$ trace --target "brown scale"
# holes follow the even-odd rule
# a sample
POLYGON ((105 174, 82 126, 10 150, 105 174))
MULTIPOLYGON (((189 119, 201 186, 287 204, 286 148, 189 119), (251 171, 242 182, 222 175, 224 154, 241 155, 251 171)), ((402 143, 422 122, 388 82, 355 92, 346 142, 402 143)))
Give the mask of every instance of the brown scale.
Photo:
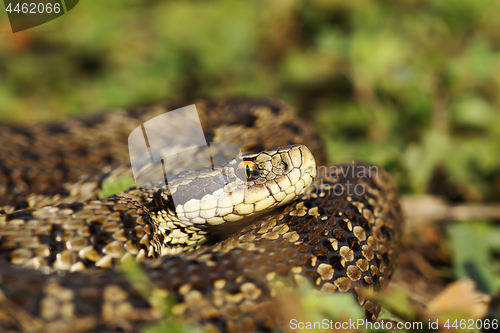
MULTIPOLYGON (((55 331, 137 331, 142 323, 159 320, 164 315, 158 304, 170 294, 178 302, 172 309, 173 315, 192 319, 210 327, 229 332, 271 331, 280 325, 280 318, 274 311, 274 282, 283 279, 297 283, 307 280, 324 293, 354 291, 369 320, 375 320, 379 310, 378 304, 364 298, 361 287, 379 289, 387 284, 396 264, 402 220, 395 187, 386 173, 378 169, 378 177, 361 178, 351 175, 316 182, 316 190, 306 197, 261 219, 223 242, 178 255, 143 261, 142 265, 154 288, 148 300, 117 270, 110 268, 85 270, 66 274, 61 269, 111 266, 124 256, 134 257, 141 261, 150 256, 151 242, 160 242, 155 233, 155 227, 148 218, 148 211, 132 198, 113 197, 100 201, 69 204, 65 203, 51 208, 22 210, 7 214, 0 212, 0 256, 21 265, 37 260, 46 273, 55 267, 60 271, 50 274, 14 267, 0 259, 0 329, 6 330, 50 332, 55 331), (363 183, 367 190, 361 195, 335 194, 332 189, 337 184, 346 185, 348 181, 352 184, 363 183)), ((321 162, 321 149, 310 129, 300 124, 287 105, 271 100, 235 100, 225 101, 203 101, 197 104, 208 141, 232 141, 249 150, 277 145, 305 142, 321 162), (225 114, 228 121, 220 125, 215 121, 225 114), (274 130, 272 140, 264 131, 274 130), (241 135, 250 131, 252 136, 241 135)), ((6 166, 7 173, 0 174, 0 191, 13 190, 8 199, 23 197, 26 187, 34 192, 44 190, 44 183, 26 182, 18 186, 8 176, 17 173, 21 175, 27 170, 6 166)), ((161 113, 165 107, 130 110, 114 119, 141 119, 138 123, 152 117, 151 112, 161 113)), ((25 134, 21 131, 7 133, 16 136, 10 152, 16 152, 20 142, 33 140, 32 128, 25 134)), ((50 130, 59 135, 81 131, 80 125, 67 125, 68 131, 55 127, 50 130)), ((95 128, 106 129, 105 117, 86 124, 88 132, 95 128)), ((36 134, 47 135, 47 128, 43 127, 36 134)), ((73 181, 69 174, 60 181, 73 181)), ((54 204, 65 199, 52 198, 54 204)), ((85 172, 92 174, 92 167, 85 172)))
POLYGON ((53 270, 66 270, 75 271, 95 266, 102 267, 110 267, 124 257, 133 257, 140 261, 157 253, 150 254, 150 244, 154 241, 157 228, 152 222, 145 208, 132 198, 114 196, 101 201, 92 201, 83 203, 63 204, 47 207, 37 210, 22 210, 0 216, 0 260, 7 260, 13 264, 46 272, 53 270))

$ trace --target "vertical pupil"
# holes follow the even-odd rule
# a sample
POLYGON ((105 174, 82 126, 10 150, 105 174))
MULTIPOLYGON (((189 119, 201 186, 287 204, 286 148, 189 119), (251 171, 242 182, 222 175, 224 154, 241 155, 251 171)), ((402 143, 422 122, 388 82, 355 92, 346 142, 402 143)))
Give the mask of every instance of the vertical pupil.
POLYGON ((247 165, 249 164, 245 165, 245 169, 247 178, 250 179, 251 177, 251 171, 252 171, 249 165, 247 165))

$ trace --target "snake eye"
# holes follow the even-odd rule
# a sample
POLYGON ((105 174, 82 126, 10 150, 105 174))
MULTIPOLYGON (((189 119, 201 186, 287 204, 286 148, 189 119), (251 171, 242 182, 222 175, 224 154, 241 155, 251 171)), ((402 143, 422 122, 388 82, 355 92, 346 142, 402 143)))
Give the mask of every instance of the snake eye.
POLYGON ((243 170, 247 180, 254 180, 261 176, 259 169, 255 163, 251 161, 242 161, 238 167, 242 172, 243 170))
POLYGON ((248 179, 250 179, 252 175, 252 169, 247 163, 245 166, 245 172, 248 179))

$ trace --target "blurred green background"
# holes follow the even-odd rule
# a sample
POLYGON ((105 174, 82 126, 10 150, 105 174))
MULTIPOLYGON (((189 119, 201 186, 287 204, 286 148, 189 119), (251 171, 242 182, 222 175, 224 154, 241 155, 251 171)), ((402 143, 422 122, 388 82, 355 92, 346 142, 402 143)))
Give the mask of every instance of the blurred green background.
MULTIPOLYGON (((453 203, 468 202, 496 203, 500 200, 500 0, 350 0, 170 1, 121 0, 117 1, 82 1, 70 12, 57 20, 23 32, 12 34, 6 13, 0 14, 0 122, 48 121, 86 112, 129 107, 176 99, 236 95, 277 97, 286 100, 300 111, 302 116, 314 124, 323 137, 330 161, 363 159, 382 165, 393 175, 405 195, 429 194, 441 196, 453 203)), ((500 257, 500 229, 494 221, 474 220, 472 224, 452 223, 446 233, 451 239, 444 247, 449 265, 453 265, 454 273, 441 273, 449 280, 470 276, 462 269, 468 259, 476 262, 488 286, 487 292, 494 296, 500 288, 500 266, 491 262, 500 257)))
POLYGON ((156 1, 122 0, 102 2, 81 1, 75 9, 62 17, 39 27, 15 34, 11 33, 6 13, 0 15, 0 120, 13 122, 58 119, 67 114, 76 115, 86 111, 135 106, 181 97, 244 95, 274 96, 288 101, 315 123, 325 139, 330 160, 364 159, 383 165, 391 171, 403 192, 440 194, 453 201, 500 200, 500 25, 500 2, 487 0, 329 1, 325 0, 305 1, 156 1))

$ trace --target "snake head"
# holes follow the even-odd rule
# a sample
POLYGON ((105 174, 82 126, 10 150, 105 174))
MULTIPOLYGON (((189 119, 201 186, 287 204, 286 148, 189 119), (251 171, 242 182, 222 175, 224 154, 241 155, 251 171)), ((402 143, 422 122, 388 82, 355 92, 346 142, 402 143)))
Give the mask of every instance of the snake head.
POLYGON ((156 210, 154 219, 165 232, 165 243, 174 244, 179 248, 192 246, 204 242, 206 234, 212 229, 224 232, 237 230, 258 216, 266 213, 279 206, 284 205, 302 196, 312 182, 316 175, 316 165, 314 157, 308 148, 302 144, 268 149, 256 154, 248 154, 232 160, 217 168, 198 169, 191 172, 185 173, 169 183, 169 193, 161 196, 168 202, 161 205, 175 208, 175 213, 156 210))
POLYGON ((183 201, 175 202, 177 217, 183 226, 198 225, 198 226, 215 225, 242 220, 246 217, 264 213, 274 208, 292 201, 301 196, 307 189, 316 175, 316 166, 314 157, 308 148, 302 144, 293 146, 279 147, 265 150, 259 153, 244 155, 238 159, 234 159, 217 169, 196 171, 197 177, 192 179, 188 176, 189 181, 179 181, 179 186, 174 189, 178 195, 181 190, 183 201))
MULTIPOLYGON (((247 188, 244 203, 253 203, 258 205, 263 200, 270 203, 274 198, 274 203, 271 208, 285 204, 297 198, 304 193, 309 186, 316 175, 316 165, 314 157, 308 148, 303 145, 294 145, 292 146, 280 147, 268 149, 256 154, 248 155, 244 156, 243 161, 238 164, 236 173, 241 175, 244 171, 247 188)), ((261 205, 265 208, 264 201, 261 205)))

